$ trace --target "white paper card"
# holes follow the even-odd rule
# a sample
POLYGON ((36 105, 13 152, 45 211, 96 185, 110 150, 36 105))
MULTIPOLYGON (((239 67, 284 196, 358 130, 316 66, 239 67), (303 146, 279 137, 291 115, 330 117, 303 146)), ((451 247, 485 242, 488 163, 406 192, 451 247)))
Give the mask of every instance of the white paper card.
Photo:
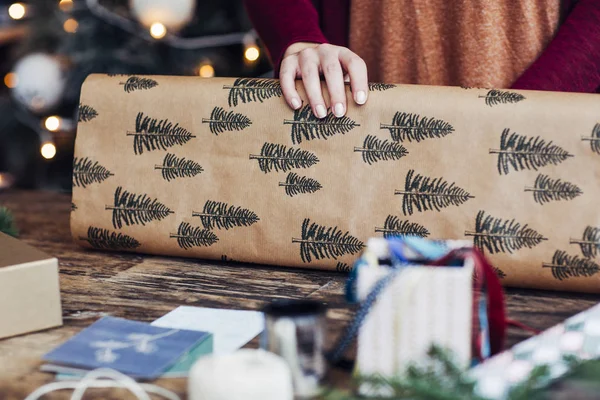
POLYGON ((151 325, 166 328, 183 329, 209 332, 213 334, 213 354, 225 354, 233 352, 243 346, 263 331, 264 327, 264 317, 262 312, 194 307, 188 306, 181 306, 151 323, 151 325))

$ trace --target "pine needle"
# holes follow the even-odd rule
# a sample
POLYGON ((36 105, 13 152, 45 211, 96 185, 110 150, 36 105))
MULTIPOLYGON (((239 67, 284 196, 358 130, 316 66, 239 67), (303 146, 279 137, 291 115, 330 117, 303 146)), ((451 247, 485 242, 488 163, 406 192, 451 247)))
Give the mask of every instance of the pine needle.
POLYGON ((5 207, 0 206, 0 231, 6 234, 14 237, 18 237, 18 231, 14 219, 12 212, 5 207))

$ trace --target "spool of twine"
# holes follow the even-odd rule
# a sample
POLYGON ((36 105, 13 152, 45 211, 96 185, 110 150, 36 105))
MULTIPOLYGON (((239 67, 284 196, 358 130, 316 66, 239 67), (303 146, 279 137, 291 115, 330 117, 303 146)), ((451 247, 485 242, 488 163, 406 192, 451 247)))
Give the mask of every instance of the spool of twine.
POLYGON ((293 400, 292 375, 286 362, 280 357, 272 353, 261 350, 243 349, 232 354, 208 356, 197 361, 190 371, 188 383, 188 394, 189 400, 293 400))

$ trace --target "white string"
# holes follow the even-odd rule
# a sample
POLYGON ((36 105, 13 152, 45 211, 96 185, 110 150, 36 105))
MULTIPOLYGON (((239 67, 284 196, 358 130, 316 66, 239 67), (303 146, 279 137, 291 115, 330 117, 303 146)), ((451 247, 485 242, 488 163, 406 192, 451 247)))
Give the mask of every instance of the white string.
MULTIPOLYGON (((197 49, 225 46, 234 44, 245 43, 250 35, 253 39, 257 36, 253 29, 247 32, 243 32, 194 38, 182 38, 168 33, 162 41, 175 48, 190 50, 197 49)), ((100 4, 98 0, 86 0, 86 4, 92 14, 108 23, 118 27, 132 34, 151 42, 157 41, 147 33, 140 32, 138 23, 112 12, 107 8, 100 4)))
POLYGON ((87 389, 106 388, 119 388, 126 389, 132 393, 139 400, 151 400, 149 394, 155 394, 169 400, 182 400, 176 393, 153 384, 138 383, 132 378, 112 369, 104 368, 100 368, 89 372, 80 380, 53 382, 47 384, 37 389, 25 398, 25 400, 37 400, 49 393, 60 390, 75 390, 69 400, 81 400, 87 389))

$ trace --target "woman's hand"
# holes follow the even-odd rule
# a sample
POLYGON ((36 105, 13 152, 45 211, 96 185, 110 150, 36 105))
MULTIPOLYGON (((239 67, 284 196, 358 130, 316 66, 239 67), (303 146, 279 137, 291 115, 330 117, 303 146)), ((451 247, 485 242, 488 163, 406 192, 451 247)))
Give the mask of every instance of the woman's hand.
POLYGON ((284 97, 289 105, 295 110, 301 107, 302 101, 295 87, 295 78, 302 78, 305 90, 313 112, 319 118, 324 118, 328 113, 321 89, 320 74, 324 75, 329 93, 331 110, 336 117, 345 116, 347 105, 344 76, 346 73, 349 78, 354 100, 359 106, 366 102, 368 94, 368 81, 366 64, 360 57, 347 48, 328 44, 302 43, 295 43, 286 50, 280 66, 280 81, 284 97))

